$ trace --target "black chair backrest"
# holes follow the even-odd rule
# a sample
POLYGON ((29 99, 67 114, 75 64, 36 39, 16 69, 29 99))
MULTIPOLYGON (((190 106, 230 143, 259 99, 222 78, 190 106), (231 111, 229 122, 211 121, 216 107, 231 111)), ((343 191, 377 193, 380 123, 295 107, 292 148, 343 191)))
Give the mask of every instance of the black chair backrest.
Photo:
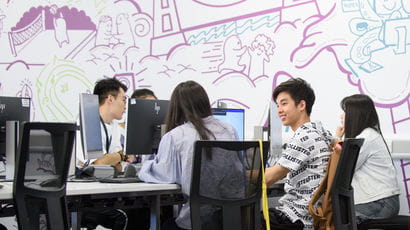
MULTIPOLYGON (((260 154, 259 142, 255 141, 197 141, 195 145, 192 174, 190 197, 191 217, 192 229, 198 230, 203 229, 257 229, 260 225, 260 215, 262 167, 263 167, 260 154)), ((269 146, 268 142, 263 142, 263 162, 266 162, 266 158, 269 146)))
POLYGON ((351 185, 352 179, 355 171, 357 159, 364 139, 346 139, 343 144, 342 150, 336 171, 332 187, 331 197, 332 201, 333 217, 335 228, 337 230, 357 230, 355 215, 354 206, 354 198, 353 189, 351 185))
POLYGON ((69 221, 67 207, 65 197, 67 176, 75 137, 76 127, 75 123, 56 123, 34 122, 22 123, 19 147, 16 157, 16 162, 15 175, 13 187, 13 196, 16 209, 17 218, 19 229, 39 229, 40 225, 39 220, 40 215, 46 215, 47 229, 69 229, 69 221))

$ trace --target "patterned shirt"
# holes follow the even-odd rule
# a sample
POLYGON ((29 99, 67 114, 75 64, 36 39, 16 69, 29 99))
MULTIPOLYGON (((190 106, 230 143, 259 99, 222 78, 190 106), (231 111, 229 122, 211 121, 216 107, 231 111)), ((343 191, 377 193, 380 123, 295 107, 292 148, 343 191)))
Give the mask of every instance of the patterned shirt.
POLYGON ((290 170, 285 180, 285 195, 279 199, 280 206, 276 208, 283 213, 293 222, 298 220, 302 221, 306 228, 312 228, 313 219, 308 211, 308 205, 311 198, 324 176, 331 151, 329 147, 332 141, 330 132, 324 129, 320 122, 309 122, 304 124, 296 130, 291 140, 287 143, 282 155, 277 163, 282 166, 290 170))

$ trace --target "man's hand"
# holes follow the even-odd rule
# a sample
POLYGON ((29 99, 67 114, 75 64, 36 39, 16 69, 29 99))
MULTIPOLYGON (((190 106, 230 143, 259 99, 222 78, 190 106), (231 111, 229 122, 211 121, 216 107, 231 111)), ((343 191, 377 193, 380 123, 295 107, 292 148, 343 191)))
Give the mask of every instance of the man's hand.
POLYGON ((134 162, 136 159, 135 155, 127 155, 127 157, 126 162, 130 163, 134 163, 134 162))
POLYGON ((272 167, 266 168, 265 173, 265 177, 267 186, 269 186, 284 178, 290 171, 290 170, 280 165, 277 164, 272 167))
POLYGON ((121 161, 121 155, 118 153, 112 153, 108 154, 105 154, 104 157, 96 159, 92 164, 99 165, 112 165, 116 167, 119 172, 123 171, 122 170, 121 161))

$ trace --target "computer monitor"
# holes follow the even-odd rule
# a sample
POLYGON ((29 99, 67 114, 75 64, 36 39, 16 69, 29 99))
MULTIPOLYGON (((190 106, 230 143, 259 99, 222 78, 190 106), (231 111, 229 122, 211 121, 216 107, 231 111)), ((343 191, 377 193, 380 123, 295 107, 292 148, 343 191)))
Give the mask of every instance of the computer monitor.
POLYGON ((165 100, 153 100, 130 98, 127 104, 126 134, 125 143, 125 154, 152 154, 157 152, 158 147, 161 136, 161 129, 165 123, 165 119, 169 105, 169 101, 165 100))
POLYGON ((269 121, 269 131, 270 151, 269 158, 267 159, 268 163, 268 166, 273 166, 280 157, 281 157, 283 148, 282 137, 282 122, 279 117, 277 111, 277 106, 275 102, 271 100, 270 104, 269 121))
POLYGON ((212 108, 212 112, 214 117, 219 120, 227 123, 231 125, 236 129, 238 136, 239 140, 244 140, 244 136, 245 124, 244 126, 245 120, 245 114, 244 109, 240 109, 220 108, 212 108))
POLYGON ((84 153, 84 159, 94 159, 103 157, 103 149, 101 133, 100 117, 99 112, 99 108, 98 95, 88 94, 80 94, 80 111, 79 115, 80 121, 80 129, 82 145, 83 155, 84 153))
POLYGON ((30 98, 10 97, 0 96, 0 157, 3 158, 6 153, 6 121, 30 121, 30 98))

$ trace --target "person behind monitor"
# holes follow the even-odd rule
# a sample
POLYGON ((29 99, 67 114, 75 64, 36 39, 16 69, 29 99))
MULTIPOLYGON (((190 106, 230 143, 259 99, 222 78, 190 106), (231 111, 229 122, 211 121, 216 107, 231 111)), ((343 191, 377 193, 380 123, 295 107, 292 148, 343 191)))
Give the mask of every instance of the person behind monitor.
POLYGON ((157 98, 153 91, 149 89, 143 88, 144 89, 139 89, 135 90, 131 96, 131 98, 147 99, 156 100, 157 100, 157 98))
MULTIPOLYGON (((120 141, 120 128, 117 120, 120 120, 125 110, 126 102, 125 92, 127 91, 127 87, 117 79, 113 78, 97 80, 93 93, 99 96, 99 110, 104 157, 96 159, 86 159, 86 163, 98 165, 114 165, 117 169, 121 171, 121 161, 125 160, 120 141)), ((106 228, 122 230, 127 226, 127 216, 122 210, 116 209, 106 209, 98 210, 83 212, 82 225, 94 227, 97 225, 101 225, 106 228)))
MULTIPOLYGON (((128 222, 127 230, 135 229, 137 227, 142 230, 150 228, 150 208, 137 208, 135 209, 130 209, 126 210, 127 217, 129 217, 128 222)), ((144 88, 142 89, 137 89, 132 93, 131 98, 157 100, 157 98, 152 90, 144 88)), ((132 163, 140 163, 147 159, 152 158, 154 155, 128 155, 128 161, 132 163)), ((172 206, 161 206, 161 217, 167 216, 172 216, 172 210, 173 212, 172 206)), ((124 133, 125 136, 125 123, 121 123, 124 133)))
MULTIPOLYGON (((175 183, 181 185, 182 192, 186 199, 189 200, 194 144, 196 140, 216 140, 220 139, 227 140, 237 140, 237 134, 233 127, 226 123, 220 121, 213 117, 208 96, 204 88, 194 81, 188 81, 178 84, 173 92, 170 100, 170 104, 166 120, 166 132, 160 142, 158 152, 154 159, 145 161, 139 173, 139 178, 146 182, 159 183, 175 183)), ((190 210, 190 206, 189 201, 183 205, 177 218, 168 220, 164 225, 164 229, 191 229, 190 210)))
MULTIPOLYGON (((156 100, 158 99, 152 90, 144 88, 143 89, 139 89, 135 90, 131 96, 131 98, 142 99, 152 100, 156 100)), ((130 155, 128 159, 129 162, 136 163, 140 163, 147 159, 152 159, 152 155, 130 155)), ((122 123, 123 126, 126 126, 124 125, 126 124, 122 123)), ((124 131, 124 135, 125 133, 125 129, 123 129, 124 131)))
POLYGON ((399 197, 400 191, 396 176, 396 170, 393 164, 392 158, 386 143, 381 132, 378 116, 373 101, 369 96, 361 94, 356 94, 344 98, 340 104, 344 112, 341 117, 341 125, 336 129, 336 137, 353 138, 364 138, 364 142, 359 153, 352 181, 352 186, 354 190, 354 194, 355 210, 358 223, 368 219, 377 219, 388 218, 397 215, 400 208, 399 197))
POLYGON ((311 121, 310 116, 315 99, 314 91, 306 81, 300 78, 285 81, 276 87, 273 93, 273 99, 277 106, 277 113, 284 126, 289 126, 294 132, 293 136, 285 145, 281 156, 273 167, 267 168, 265 173, 266 181, 268 186, 286 177, 284 187, 285 193, 279 200, 279 206, 270 208, 269 211, 271 229, 297 229, 312 228, 313 219, 308 211, 308 205, 312 196, 317 189, 324 176, 328 160, 331 153, 330 146, 333 139, 329 131, 323 128, 321 122, 317 121, 311 121))

